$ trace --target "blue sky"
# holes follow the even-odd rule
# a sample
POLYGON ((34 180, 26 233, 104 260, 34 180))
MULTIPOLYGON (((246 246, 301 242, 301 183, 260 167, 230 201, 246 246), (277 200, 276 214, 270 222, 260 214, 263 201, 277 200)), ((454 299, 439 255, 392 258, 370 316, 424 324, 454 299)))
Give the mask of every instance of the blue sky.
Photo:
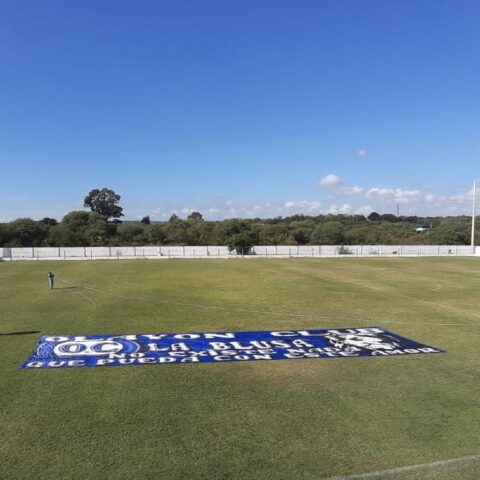
POLYGON ((134 219, 149 214, 155 219, 168 218, 173 211, 183 216, 197 209, 207 218, 284 216, 296 213, 345 213, 395 212, 397 201, 403 214, 455 214, 469 212, 471 181, 480 175, 480 3, 476 1, 290 1, 236 0, 152 1, 92 0, 72 1, 1 0, 0 9, 0 221, 23 216, 61 218, 67 211, 83 208, 83 198, 91 188, 110 187, 120 194, 127 218, 134 219))

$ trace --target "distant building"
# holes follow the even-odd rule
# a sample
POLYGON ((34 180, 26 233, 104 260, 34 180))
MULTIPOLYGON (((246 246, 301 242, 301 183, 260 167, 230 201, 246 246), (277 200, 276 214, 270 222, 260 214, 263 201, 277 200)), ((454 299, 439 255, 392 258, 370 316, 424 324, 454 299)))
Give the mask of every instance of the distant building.
POLYGON ((432 229, 432 225, 428 226, 417 224, 414 228, 416 232, 421 232, 432 229))

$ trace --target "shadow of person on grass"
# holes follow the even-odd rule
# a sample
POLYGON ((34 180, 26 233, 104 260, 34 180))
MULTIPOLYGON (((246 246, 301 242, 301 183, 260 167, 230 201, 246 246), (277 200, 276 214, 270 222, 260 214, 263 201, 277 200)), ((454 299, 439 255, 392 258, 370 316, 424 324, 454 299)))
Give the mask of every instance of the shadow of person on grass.
POLYGON ((38 330, 34 330, 30 331, 16 332, 5 333, 1 333, 0 331, 0 336, 19 335, 27 335, 31 334, 40 333, 40 331, 38 330))

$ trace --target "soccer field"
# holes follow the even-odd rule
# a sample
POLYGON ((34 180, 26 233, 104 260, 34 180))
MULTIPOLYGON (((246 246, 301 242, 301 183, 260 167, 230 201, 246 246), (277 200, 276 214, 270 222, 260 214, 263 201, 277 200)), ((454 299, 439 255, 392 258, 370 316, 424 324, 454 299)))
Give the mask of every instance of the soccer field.
POLYGON ((376 259, 349 259, 111 261, 57 262, 0 262, 0 479, 148 479, 153 478, 223 480, 248 479, 301 479, 354 478, 479 480, 480 472, 480 258, 376 259), (445 351, 441 354, 331 359, 319 359, 32 370, 18 369, 34 348, 40 334, 116 334, 341 328, 378 326, 445 351), (48 290, 47 273, 51 269, 61 282, 53 291, 48 290))

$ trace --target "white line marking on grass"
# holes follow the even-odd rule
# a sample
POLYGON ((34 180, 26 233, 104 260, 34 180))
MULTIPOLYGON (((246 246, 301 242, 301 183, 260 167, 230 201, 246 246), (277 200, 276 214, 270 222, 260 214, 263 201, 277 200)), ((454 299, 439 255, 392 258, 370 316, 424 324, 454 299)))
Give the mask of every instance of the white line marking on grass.
POLYGON ((32 301, 32 303, 35 303, 40 300, 44 298, 50 294, 50 292, 48 292, 46 293, 42 295, 41 295, 32 301))
POLYGON ((389 475, 398 474, 416 471, 418 470, 439 467, 480 460, 480 455, 472 455, 463 457, 438 461, 424 464, 420 464, 395 468, 386 470, 346 476, 335 476, 322 479, 323 480, 357 480, 383 478, 389 475))
POLYGON ((301 318, 315 319, 323 321, 352 321, 371 322, 377 324, 396 324, 419 325, 442 326, 469 326, 480 327, 480 322, 462 323, 441 323, 419 322, 413 322, 390 320, 381 320, 347 317, 337 317, 319 316, 315 314, 310 315, 297 313, 282 312, 244 308, 228 307, 215 305, 196 304, 192 303, 174 302, 160 299, 136 297, 117 294, 95 288, 85 285, 79 284, 65 278, 62 282, 67 282, 72 285, 116 298, 146 302, 159 303, 167 305, 177 306, 191 308, 198 308, 218 310, 235 312, 265 314, 277 316, 283 316, 301 318))
MULTIPOLYGON (((96 302, 80 292, 73 292, 65 291, 64 293, 68 294, 79 295, 91 303, 96 307, 98 307, 97 306, 96 302)), ((59 281, 57 277, 57 282, 61 284, 65 285, 65 282, 59 281)), ((63 288, 65 287, 60 287, 63 288)))

